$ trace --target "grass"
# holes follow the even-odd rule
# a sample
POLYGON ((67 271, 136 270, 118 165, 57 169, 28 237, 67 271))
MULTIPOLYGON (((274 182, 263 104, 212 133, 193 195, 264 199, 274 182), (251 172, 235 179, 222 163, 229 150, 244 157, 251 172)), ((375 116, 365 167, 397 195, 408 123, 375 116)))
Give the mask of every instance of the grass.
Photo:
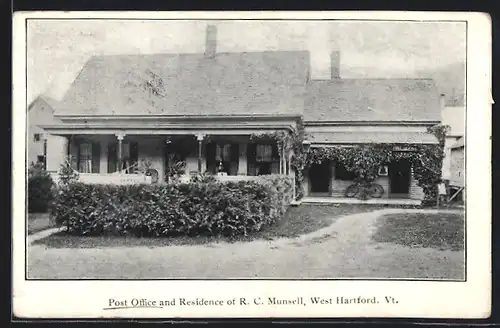
POLYGON ((372 237, 376 242, 383 242, 394 243, 414 248, 417 247, 427 247, 442 250, 462 251, 464 248, 464 213, 444 213, 432 214, 417 213, 413 214, 394 214, 386 215, 380 218, 378 229, 372 237))
POLYGON ((271 240, 282 237, 287 238, 294 238, 304 234, 310 233, 330 225, 339 217, 351 214, 366 212, 381 208, 380 206, 374 205, 354 205, 350 204, 326 205, 304 205, 296 207, 290 207, 283 219, 257 233, 252 234, 248 236, 240 236, 234 239, 223 237, 195 236, 193 237, 186 236, 174 237, 144 237, 142 238, 130 236, 70 236, 63 232, 58 233, 36 241, 35 244, 42 244, 49 247, 58 248, 91 248, 114 247, 132 247, 136 246, 159 247, 173 245, 197 245, 215 242, 227 242, 261 240, 271 240))
POLYGON ((49 214, 47 213, 29 213, 27 222, 28 234, 32 234, 38 232, 51 228, 55 227, 55 225, 53 221, 49 219, 49 214))

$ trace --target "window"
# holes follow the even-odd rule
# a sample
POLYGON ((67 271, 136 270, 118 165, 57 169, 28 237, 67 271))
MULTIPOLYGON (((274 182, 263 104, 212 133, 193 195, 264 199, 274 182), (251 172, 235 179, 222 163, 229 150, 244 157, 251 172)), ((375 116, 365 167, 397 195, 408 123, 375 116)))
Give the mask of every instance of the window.
POLYGON ((43 155, 39 155, 38 157, 37 155, 37 163, 44 163, 44 157, 43 155))
POLYGON ((220 172, 224 172, 229 175, 231 172, 231 144, 216 144, 215 151, 215 156, 216 172, 218 173, 220 172))
POLYGON ((388 167, 387 165, 383 165, 379 167, 378 174, 380 176, 388 176, 388 167))
MULTIPOLYGON (((122 145, 122 161, 120 169, 127 173, 136 173, 139 169, 138 150, 138 146, 137 142, 124 142, 122 145)), ((109 143, 107 151, 108 161, 107 173, 113 173, 118 171, 118 143, 109 143)))
POLYGON ((256 147, 256 162, 260 163, 265 162, 272 162, 273 160, 273 149, 272 145, 260 144, 259 143, 256 147))
POLYGON ((34 136, 34 140, 35 142, 39 142, 41 138, 40 134, 39 133, 35 133, 34 136))
POLYGON ((270 144, 256 144, 254 150, 253 156, 255 156, 251 163, 255 163, 250 165, 254 167, 251 173, 253 175, 265 175, 274 173, 278 173, 275 171, 279 168, 279 164, 278 151, 276 145, 270 144))
POLYGON ((81 143, 79 149, 80 153, 79 160, 79 171, 82 173, 92 173, 92 144, 90 143, 81 143))
POLYGON ((335 179, 339 180, 343 180, 350 181, 355 179, 356 175, 354 172, 350 171, 348 171, 343 163, 337 162, 335 165, 335 179))
POLYGON ((216 147, 216 160, 219 161, 226 162, 230 161, 231 149, 231 145, 229 144, 221 145, 217 144, 216 147))

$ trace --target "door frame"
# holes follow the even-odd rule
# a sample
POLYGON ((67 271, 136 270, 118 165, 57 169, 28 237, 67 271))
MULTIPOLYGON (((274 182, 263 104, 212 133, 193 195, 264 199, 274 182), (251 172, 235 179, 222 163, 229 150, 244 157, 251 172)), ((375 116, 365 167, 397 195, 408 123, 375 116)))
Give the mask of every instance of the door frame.
POLYGON ((333 175, 332 168, 333 162, 328 160, 327 160, 319 164, 313 164, 309 167, 308 171, 309 187, 309 193, 312 194, 319 194, 326 193, 330 194, 332 189, 332 181, 333 175), (325 172, 327 171, 328 173, 328 180, 327 178, 328 186, 327 191, 316 191, 312 188, 314 188, 313 180, 311 176, 311 174, 313 165, 327 166, 329 168, 327 169, 325 167, 325 172))
MULTIPOLYGON (((411 176, 412 178, 411 164, 410 162, 404 159, 399 160, 395 161, 389 163, 388 167, 389 189, 389 195, 407 195, 409 196, 411 189, 411 176), (397 183, 393 179, 394 175, 401 170, 400 168, 401 162, 406 162, 407 167, 408 175, 406 183, 407 187, 406 186, 407 191, 405 192, 394 192, 393 189, 393 183, 397 183), (397 172, 393 172, 396 165, 398 169, 397 172)), ((400 181, 399 183, 400 185, 404 182, 400 181)))

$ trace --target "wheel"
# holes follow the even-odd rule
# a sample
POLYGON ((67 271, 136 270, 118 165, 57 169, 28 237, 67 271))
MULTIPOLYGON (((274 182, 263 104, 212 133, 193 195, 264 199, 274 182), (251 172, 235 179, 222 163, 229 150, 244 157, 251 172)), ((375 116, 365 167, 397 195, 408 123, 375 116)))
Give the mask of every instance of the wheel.
POLYGON ((384 194, 384 190, 382 186, 378 184, 374 183, 370 185, 369 189, 369 193, 371 197, 375 198, 379 198, 384 194))
POLYGON ((359 187, 355 184, 353 184, 348 187, 347 188, 344 195, 349 198, 353 198, 354 197, 358 194, 359 190, 359 187))

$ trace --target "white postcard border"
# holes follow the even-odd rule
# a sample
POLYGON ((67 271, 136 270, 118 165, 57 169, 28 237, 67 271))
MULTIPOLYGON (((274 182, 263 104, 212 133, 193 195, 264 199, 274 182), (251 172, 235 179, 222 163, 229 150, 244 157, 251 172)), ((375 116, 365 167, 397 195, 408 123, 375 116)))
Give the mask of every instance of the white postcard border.
POLYGON ((13 173, 13 314, 20 317, 42 318, 157 318, 236 317, 348 317, 483 318, 489 316, 491 303, 491 102, 491 23, 487 14, 471 13, 404 12, 225 12, 17 12, 13 20, 13 173), (466 134, 467 182, 467 282, 330 280, 300 281, 230 280, 104 281, 25 281, 25 165, 26 111, 25 18, 111 18, 223 19, 352 19, 405 20, 462 20, 468 23, 467 78, 467 129, 466 134), (315 296, 329 297, 390 296, 397 300, 398 304, 356 305, 280 306, 258 305, 258 299, 264 300, 268 297, 289 298, 315 296), (115 310, 103 310, 108 306, 110 297, 116 300, 169 300, 182 298, 191 299, 222 300, 225 305, 201 306, 169 306, 161 308, 138 308, 115 310), (238 306, 239 298, 245 298, 250 304, 238 306), (229 305, 234 298, 237 305, 229 305))

